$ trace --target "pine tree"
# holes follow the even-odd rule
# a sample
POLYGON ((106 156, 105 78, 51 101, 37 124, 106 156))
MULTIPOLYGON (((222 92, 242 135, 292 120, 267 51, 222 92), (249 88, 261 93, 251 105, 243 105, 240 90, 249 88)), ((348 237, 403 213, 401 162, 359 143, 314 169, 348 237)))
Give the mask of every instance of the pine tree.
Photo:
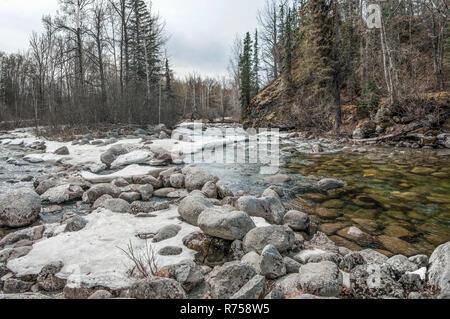
POLYGON ((243 43, 243 52, 240 59, 240 96, 242 112, 243 117, 247 113, 249 104, 251 100, 252 80, 252 42, 251 37, 248 31, 243 43))

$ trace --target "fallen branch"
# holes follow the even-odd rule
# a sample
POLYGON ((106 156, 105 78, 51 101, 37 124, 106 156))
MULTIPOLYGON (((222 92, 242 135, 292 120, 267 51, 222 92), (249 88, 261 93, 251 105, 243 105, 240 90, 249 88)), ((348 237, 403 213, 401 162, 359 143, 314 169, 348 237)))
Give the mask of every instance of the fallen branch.
POLYGON ((352 142, 357 143, 369 143, 382 141, 395 138, 406 134, 429 125, 429 123, 420 123, 413 126, 399 132, 379 137, 374 138, 362 139, 353 139, 352 142))

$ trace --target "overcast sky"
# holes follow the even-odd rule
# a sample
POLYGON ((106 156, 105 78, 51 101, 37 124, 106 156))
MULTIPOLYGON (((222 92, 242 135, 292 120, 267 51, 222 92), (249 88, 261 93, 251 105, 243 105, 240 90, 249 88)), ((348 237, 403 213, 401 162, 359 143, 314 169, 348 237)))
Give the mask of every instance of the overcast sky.
MULTIPOLYGON (((166 22, 167 30, 170 37, 168 45, 168 51, 174 69, 177 75, 181 76, 195 70, 204 75, 217 75, 226 74, 226 70, 230 47, 237 33, 241 35, 248 31, 253 31, 257 25, 256 16, 257 10, 263 6, 265 0, 153 0, 153 7, 166 22)), ((0 50, 11 53, 27 49, 30 35, 32 31, 41 31, 41 17, 45 14, 54 14, 58 7, 58 0, 0 0, 0 50)))

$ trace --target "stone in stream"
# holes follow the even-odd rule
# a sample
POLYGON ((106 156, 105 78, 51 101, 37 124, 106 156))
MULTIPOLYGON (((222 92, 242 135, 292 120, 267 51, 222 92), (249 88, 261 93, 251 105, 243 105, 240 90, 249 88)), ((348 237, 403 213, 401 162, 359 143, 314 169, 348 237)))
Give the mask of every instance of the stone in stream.
POLYGON ((385 248, 394 254, 401 254, 406 256, 409 257, 414 255, 417 254, 417 249, 411 244, 405 241, 398 238, 383 235, 377 237, 379 241, 383 244, 385 248))
POLYGON ((218 195, 217 188, 216 184, 210 181, 206 183, 205 184, 202 189, 202 191, 208 199, 209 198, 217 198, 218 195))
POLYGON ((94 203, 97 199, 106 194, 110 195, 114 198, 118 198, 121 193, 121 189, 113 185, 105 183, 102 184, 97 184, 93 186, 87 191, 84 193, 83 198, 85 202, 94 203))
POLYGON ((25 188, 22 188, 8 192, 0 198, 0 226, 16 228, 27 226, 31 224, 37 220, 41 209, 41 198, 31 189, 25 188))
POLYGON ((294 230, 295 231, 306 231, 309 227, 310 221, 309 216, 305 213, 299 211, 293 210, 287 212, 284 216, 283 220, 283 224, 288 226, 294 230))
POLYGON ((340 188, 345 186, 345 183, 339 180, 330 178, 326 178, 319 181, 316 186, 321 190, 324 191, 328 191, 333 189, 340 188))
POLYGON ((301 267, 299 271, 299 275, 300 277, 299 282, 302 289, 305 292, 324 297, 334 297, 339 295, 343 286, 343 279, 342 274, 336 264, 329 261, 324 261, 319 263, 309 263, 301 267))
POLYGON ((77 199, 81 199, 84 193, 83 188, 78 185, 69 184, 65 184, 48 189, 45 193, 41 195, 41 199, 46 202, 53 204, 60 204, 66 202, 72 201, 77 199))
POLYGON ((0 263, 11 261, 11 260, 22 257, 28 254, 32 249, 32 247, 28 246, 23 246, 25 247, 10 248, 6 248, 0 251, 0 263))
POLYGON ((247 264, 236 261, 227 263, 222 266, 216 266, 206 279, 207 289, 210 295, 214 299, 228 299, 235 294, 256 275, 255 269, 251 266, 247 264))
POLYGON ((141 194, 138 192, 124 192, 119 195, 119 198, 128 202, 129 203, 131 203, 137 201, 141 199, 141 194))
POLYGON ((124 200, 119 198, 120 199, 106 199, 102 205, 100 206, 115 213, 118 213, 127 214, 131 213, 131 206, 128 202, 124 200))
POLYGON ((239 198, 237 203, 238 209, 245 212, 251 216, 257 217, 261 217, 265 219, 270 223, 278 224, 282 223, 285 213, 285 209, 282 203, 279 198, 271 197, 258 198, 251 196, 244 196, 239 198))
POLYGON ((280 185, 285 184, 291 181, 291 177, 287 175, 283 174, 277 174, 279 175, 275 175, 268 177, 266 177, 265 180, 267 183, 280 185))
POLYGON ((33 241, 41 239, 43 235, 45 228, 43 225, 39 225, 41 226, 36 226, 31 228, 27 228, 14 232, 10 233, 2 238, 0 241, 0 248, 3 247, 7 246, 12 245, 22 240, 26 240, 33 241))
POLYGON ((184 187, 184 183, 185 179, 184 175, 180 173, 176 173, 178 174, 172 174, 170 177, 170 183, 171 187, 176 188, 182 188, 184 187))
POLYGON ((197 196, 188 196, 181 201, 178 208, 179 213, 181 218, 188 223, 194 226, 198 226, 198 218, 203 211, 209 208, 212 208, 213 206, 209 200, 203 197, 197 196))
POLYGON ((259 269, 262 275, 269 279, 276 279, 285 275, 286 273, 286 267, 284 263, 284 259, 278 251, 273 245, 267 245, 262 252, 261 256, 260 265, 259 269))
POLYGON ((277 250, 282 253, 294 248, 295 244, 295 234, 289 227, 283 226, 272 225, 272 226, 261 227, 255 228, 248 232, 244 238, 243 242, 245 251, 249 252, 251 251, 255 251, 262 254, 263 249, 269 244, 274 245, 277 250))
POLYGON ((182 249, 181 247, 173 246, 167 246, 162 248, 158 251, 158 255, 163 256, 176 256, 181 254, 182 253, 182 249))
POLYGON ((95 201, 92 207, 93 211, 94 210, 100 207, 103 207, 104 204, 107 200, 112 199, 114 198, 106 193, 105 195, 103 195, 95 201))
POLYGON ((183 174, 185 174, 185 184, 186 188, 189 192, 195 190, 201 190, 204 185, 208 182, 216 183, 218 180, 217 176, 211 174, 202 169, 196 167, 187 167, 183 169, 183 174))
POLYGON ((238 211, 230 212, 224 210, 214 209, 206 209, 198 216, 198 225, 203 232, 209 235, 228 240, 233 240, 237 239, 240 240, 252 229, 256 227, 253 221, 247 213, 238 211))
POLYGON ((222 199, 229 197, 234 197, 234 196, 233 192, 229 189, 227 185, 221 181, 218 181, 216 184, 218 195, 219 198, 222 199))
POLYGON ((142 185, 137 188, 138 194, 139 192, 143 201, 148 201, 152 198, 154 190, 153 186, 150 184, 146 184, 148 185, 142 185))
POLYGON ((197 252, 195 256, 195 261, 200 264, 203 264, 209 266, 213 266, 220 265, 231 260, 232 256, 231 246, 232 242, 230 241, 214 237, 207 235, 199 231, 200 232, 195 232, 188 235, 183 238, 183 244, 188 248, 193 250, 197 252))
POLYGON ((120 145, 115 145, 108 149, 106 152, 102 154, 100 158, 102 163, 103 163, 109 167, 110 167, 113 162, 121 155, 128 154, 131 150, 132 149, 128 146, 123 145, 119 144, 120 145))
POLYGON ((341 262, 340 264, 340 268, 345 271, 349 272, 355 268, 357 266, 365 264, 366 262, 360 252, 351 252, 343 257, 341 262))
POLYGON ((356 227, 352 226, 338 231, 337 234, 341 236, 342 237, 352 240, 360 244, 365 245, 370 245, 374 241, 372 237, 359 229, 356 227))
POLYGON ((167 266, 162 268, 159 272, 165 275, 170 278, 174 279, 181 284, 185 291, 189 292, 204 282, 205 278, 201 267, 192 261, 184 261, 177 264, 167 266))
POLYGON ((408 260, 408 258, 402 255, 397 255, 388 259, 386 262, 391 268, 395 275, 397 279, 398 279, 407 272, 413 272, 417 270, 419 270, 418 269, 417 265, 408 260))

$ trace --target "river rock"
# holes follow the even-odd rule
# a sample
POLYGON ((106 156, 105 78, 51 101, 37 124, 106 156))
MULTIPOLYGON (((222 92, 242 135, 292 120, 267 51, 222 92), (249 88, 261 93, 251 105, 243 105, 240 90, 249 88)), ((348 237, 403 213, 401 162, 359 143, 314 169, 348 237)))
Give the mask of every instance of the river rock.
POLYGON ((269 226, 255 228, 248 232, 244 238, 243 242, 245 251, 249 252, 251 251, 255 251, 262 254, 263 249, 269 244, 274 245, 277 250, 282 253, 287 251, 291 249, 295 246, 295 234, 289 227, 273 225, 269 226))
POLYGON ((106 193, 105 195, 103 195, 96 200, 92 206, 93 211, 94 210, 100 207, 103 207, 104 204, 107 200, 112 199, 114 198, 106 193))
POLYGON ((286 267, 283 258, 276 248, 272 245, 267 245, 262 252, 261 256, 260 265, 259 269, 262 275, 269 279, 276 279, 285 275, 286 273, 286 267))
POLYGON ((290 274, 278 279, 273 283, 272 288, 274 290, 279 291, 284 295, 292 295, 300 292, 301 288, 300 280, 300 276, 299 273, 293 273, 295 274, 290 274))
POLYGON ((69 219, 68 220, 64 231, 67 232, 76 232, 82 230, 87 224, 88 223, 87 220, 79 216, 76 216, 69 219))
POLYGON ((326 297, 335 297, 341 293, 343 282, 343 277, 336 264, 328 261, 324 261, 319 263, 309 263, 301 267, 299 271, 300 279, 300 285, 303 291, 316 295, 326 297))
POLYGON ((232 242, 230 241, 214 237, 207 235, 202 232, 195 232, 188 235, 183 238, 183 244, 188 248, 193 250, 197 252, 195 256, 195 260, 197 263, 212 266, 220 265, 226 262, 231 260, 231 254, 232 256, 231 248, 232 242))
POLYGON ((415 264, 419 268, 427 267, 429 262, 429 260, 428 256, 424 255, 417 255, 409 258, 409 261, 415 264))
POLYGON ((130 289, 130 294, 132 298, 139 299, 187 299, 186 294, 180 284, 176 281, 172 279, 166 278, 160 278, 156 277, 154 278, 150 278, 139 281, 132 285, 130 289))
POLYGON ((158 255, 163 256, 177 256, 181 254, 183 250, 181 247, 173 246, 167 246, 162 248, 158 251, 158 255))
POLYGON ((60 204, 65 202, 72 201, 77 199, 81 199, 85 191, 78 185, 67 184, 58 186, 48 189, 45 193, 41 195, 41 199, 52 204, 60 204))
POLYGON ((306 231, 309 227, 310 223, 310 219, 308 215, 308 214, 299 211, 293 210, 287 212, 284 216, 283 220, 283 224, 288 226, 291 228, 295 231, 306 231))
POLYGON ((418 269, 417 265, 408 260, 408 258, 402 255, 397 255, 388 259, 386 262, 391 268, 395 275, 398 280, 404 273, 408 272, 412 272, 417 270, 418 269))
POLYGON ((132 149, 130 146, 126 145, 119 144, 111 147, 104 153, 102 154, 100 158, 101 162, 110 167, 113 162, 121 155, 123 155, 129 153, 132 149))
POLYGON ((450 241, 445 244, 441 245, 435 249, 433 253, 430 258, 429 264, 428 273, 429 282, 433 288, 440 290, 442 292, 450 293, 450 241))
POLYGON ((31 287, 34 286, 32 282, 23 281, 18 279, 10 278, 6 280, 5 279, 3 286, 3 293, 6 294, 11 294, 24 293, 30 291, 31 287))
POLYGON ((132 213, 131 212, 131 205, 126 201, 122 199, 118 198, 119 199, 108 199, 100 206, 115 213, 128 214, 132 213))
POLYGON ((217 198, 218 194, 216 184, 212 182, 208 182, 206 183, 205 183, 201 191, 204 193, 207 198, 211 198, 213 199, 217 198))
POLYGON ((403 288, 407 291, 423 291, 425 287, 425 283, 422 279, 419 274, 413 273, 404 273, 399 280, 399 283, 402 284, 403 288))
POLYGON ((388 260, 388 257, 372 249, 366 249, 359 252, 364 259, 365 263, 368 264, 376 264, 380 265, 384 263, 388 260))
POLYGON ((229 189, 227 185, 221 181, 218 181, 216 184, 218 195, 219 198, 222 199, 229 197, 234 197, 234 196, 233 192, 229 189))
POLYGON ((272 197, 268 197, 258 198, 251 196, 244 196, 239 198, 237 203, 238 209, 245 212, 251 216, 260 217, 266 219, 269 223, 278 224, 282 223, 285 213, 285 209, 282 203, 279 198, 272 197))
POLYGON ((205 278, 203 273, 201 267, 192 261, 183 261, 182 263, 167 266, 160 270, 163 273, 167 273, 168 277, 174 279, 181 284, 185 291, 189 292, 204 282, 205 278))
POLYGON ((267 289, 267 285, 266 280, 263 276, 259 275, 255 275, 252 279, 245 284, 242 288, 231 297, 231 299, 241 299, 254 300, 261 299, 265 296, 267 289))
POLYGON ((94 203, 97 199, 106 194, 110 195, 114 198, 118 198, 121 193, 121 189, 113 185, 104 183, 105 184, 97 184, 93 186, 87 191, 84 193, 83 198, 85 202, 94 203))
POLYGON ((365 233, 356 227, 352 226, 347 228, 346 228, 339 231, 336 233, 342 237, 352 240, 360 244, 367 245, 368 245, 374 242, 371 236, 365 233))
POLYGON ((404 293, 402 285, 395 280, 395 275, 389 265, 385 264, 366 264, 355 267, 350 273, 351 291, 354 298, 380 298, 385 297, 402 298, 404 293))
POLYGON ((15 228, 27 226, 36 221, 39 215, 41 208, 41 199, 38 194, 34 192, 34 190, 26 188, 22 188, 8 192, 0 198, 0 226, 3 226, 15 228))
POLYGON ((141 197, 141 194, 138 192, 122 192, 119 196, 119 198, 130 203, 143 199, 141 197))
POLYGON ((194 226, 198 226, 198 218, 203 211, 209 208, 212 208, 213 206, 209 200, 205 198, 198 196, 188 196, 181 201, 178 208, 179 213, 181 218, 188 223, 194 226))
POLYGON ((342 181, 335 179, 330 178, 326 178, 319 181, 316 186, 321 190, 324 191, 328 191, 334 189, 340 188, 345 186, 345 183, 342 181))
POLYGON ((179 173, 175 174, 172 174, 169 179, 171 187, 176 188, 184 188, 184 185, 185 177, 183 174, 179 173))
POLYGON ((360 252, 351 252, 343 257, 340 266, 341 269, 347 272, 349 272, 355 268, 357 266, 365 264, 366 262, 360 252))
POLYGON ((185 175, 185 184, 186 188, 189 192, 195 190, 201 190, 203 187, 207 182, 211 182, 215 183, 219 180, 218 179, 217 177, 207 172, 202 169, 195 167, 189 167, 182 170, 185 175))
POLYGON ((33 227, 29 228, 27 228, 14 232, 10 233, 2 238, 0 241, 0 248, 8 245, 12 245, 22 240, 34 241, 42 238, 45 228, 43 225, 33 227))
POLYGON ((266 177, 265 180, 266 182, 272 184, 276 184, 280 185, 285 184, 291 181, 291 177, 285 174, 277 174, 279 175, 275 175, 268 177, 266 177))
POLYGON ((209 235, 228 240, 233 240, 237 239, 240 240, 252 229, 256 227, 253 221, 247 213, 238 211, 230 212, 217 209, 206 209, 198 216, 198 225, 203 232, 209 235))
POLYGON ((255 251, 251 251, 243 256, 241 260, 241 262, 246 263, 252 266, 256 271, 259 275, 261 272, 260 266, 261 262, 261 256, 257 253, 255 251))
POLYGON ((55 275, 60 272, 63 267, 63 262, 55 262, 47 265, 43 267, 39 274, 37 278, 37 282, 40 288, 48 292, 54 292, 62 290, 66 284, 66 280, 60 278, 55 275))
POLYGON ((66 147, 68 146, 65 146, 61 147, 54 151, 54 154, 61 155, 69 155, 70 153, 68 148, 66 147))
POLYGON ((153 238, 153 242, 157 243, 174 237, 178 235, 178 234, 181 230, 181 226, 177 225, 169 225, 160 229, 153 238))
POLYGON ((255 269, 249 265, 238 261, 227 263, 222 266, 216 266, 206 279, 207 289, 211 297, 214 299, 228 299, 240 290, 248 282, 256 275, 255 269))

